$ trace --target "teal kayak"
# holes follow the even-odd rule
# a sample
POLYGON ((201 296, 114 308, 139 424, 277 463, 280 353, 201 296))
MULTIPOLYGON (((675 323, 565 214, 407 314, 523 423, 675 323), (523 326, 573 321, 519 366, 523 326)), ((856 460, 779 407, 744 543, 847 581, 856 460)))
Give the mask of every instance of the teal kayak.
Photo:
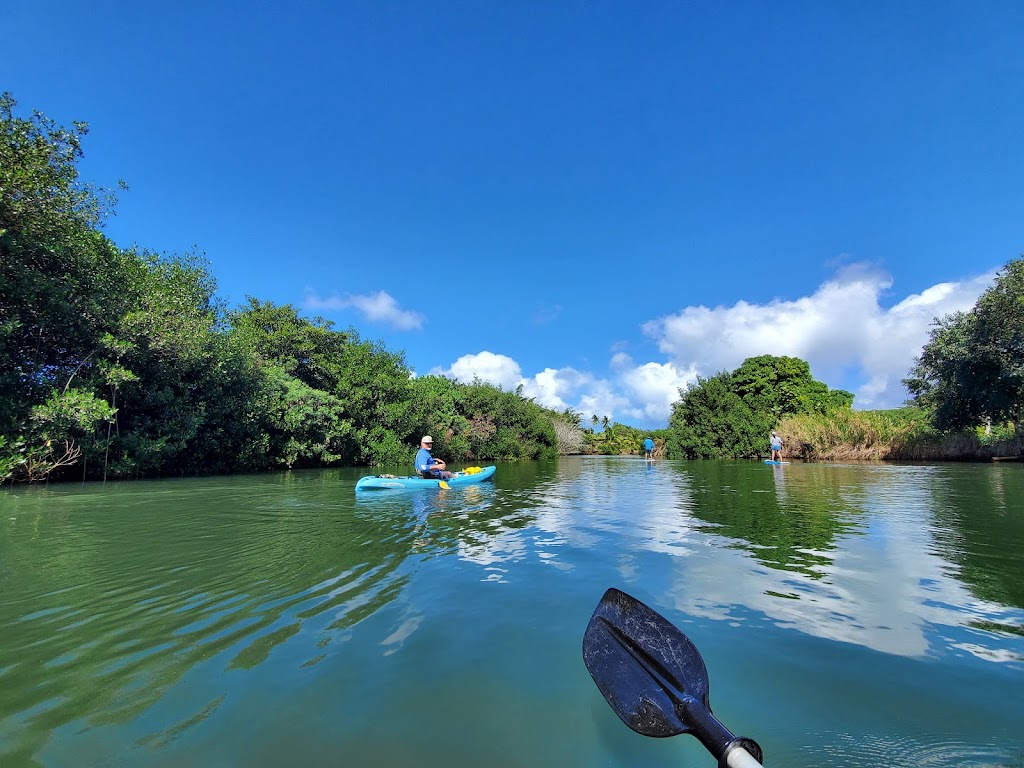
MULTIPOLYGON (((398 477, 386 475, 364 476, 357 481, 355 491, 372 490, 407 489, 424 488, 438 489, 441 481, 435 479, 427 479, 414 476, 398 477)), ((460 472, 444 481, 451 487, 479 483, 492 477, 495 471, 496 466, 487 466, 474 473, 460 472)))

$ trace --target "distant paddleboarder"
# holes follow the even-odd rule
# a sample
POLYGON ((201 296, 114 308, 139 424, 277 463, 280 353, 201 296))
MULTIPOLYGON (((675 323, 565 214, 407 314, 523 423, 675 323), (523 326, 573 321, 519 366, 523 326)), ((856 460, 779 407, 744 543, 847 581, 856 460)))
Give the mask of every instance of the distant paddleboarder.
POLYGON ((781 452, 782 448, 782 440, 776 431, 772 431, 770 437, 771 460, 781 462, 782 458, 781 452))

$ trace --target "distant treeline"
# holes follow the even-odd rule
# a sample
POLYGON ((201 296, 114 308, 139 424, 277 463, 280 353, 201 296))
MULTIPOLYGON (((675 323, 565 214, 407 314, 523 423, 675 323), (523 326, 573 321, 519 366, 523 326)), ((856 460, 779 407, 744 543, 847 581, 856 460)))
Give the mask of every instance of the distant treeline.
POLYGON ((667 444, 669 458, 756 457, 766 455, 769 430, 777 428, 784 440, 786 455, 822 459, 974 460, 1021 455, 1021 416, 1024 411, 1024 257, 1006 264, 972 309, 936 319, 928 341, 904 382, 912 397, 906 408, 881 411, 852 411, 853 394, 831 389, 812 378, 808 364, 798 358, 763 356, 746 359, 738 369, 702 379, 681 394, 671 414, 667 444))
MULTIPOLYGON (((250 298, 245 306, 230 309, 217 297, 214 279, 200 253, 166 254, 117 247, 101 230, 116 203, 115 193, 81 182, 78 167, 86 124, 64 128, 37 112, 27 118, 15 116, 12 96, 0 95, 0 480, 119 478, 345 465, 408 466, 420 435, 432 434, 436 454, 451 462, 545 458, 567 453, 636 454, 646 436, 656 439, 656 456, 675 458, 753 457, 765 454, 769 429, 780 428, 789 448, 812 446, 811 454, 828 457, 828 441, 847 439, 863 419, 851 411, 853 396, 812 379, 807 363, 796 358, 764 356, 748 359, 737 370, 703 379, 679 395, 666 430, 646 431, 573 412, 555 413, 522 396, 479 381, 468 385, 437 376, 412 377, 403 356, 318 318, 302 318, 296 309, 250 298), (850 428, 822 438, 829 425, 845 424, 850 428)), ((1024 259, 1010 263, 973 311, 940 320, 907 383, 919 407, 912 420, 926 441, 984 424, 990 436, 1016 435, 1024 386, 1024 259)), ((913 440, 903 440, 901 457, 913 457, 913 440)))
POLYGON ((534 458, 556 455, 558 416, 518 394, 482 383, 462 384, 437 376, 412 378, 402 355, 361 339, 354 329, 339 331, 323 320, 302 318, 294 308, 250 299, 245 307, 229 310, 217 299, 215 282, 199 254, 168 255, 118 247, 100 231, 115 202, 114 194, 80 183, 77 166, 87 126, 60 127, 38 112, 26 120, 13 114, 14 100, 7 93, 0 100, 0 479, 134 477, 174 474, 217 473, 338 464, 407 466, 421 434, 434 435, 436 452, 451 461, 534 458))
POLYGON ((674 405, 669 423, 668 454, 671 458, 757 457, 767 454, 769 433, 784 416, 799 414, 828 418, 836 412, 850 411, 854 396, 845 390, 832 390, 812 377, 808 363, 798 358, 765 355, 748 359, 736 370, 701 379, 681 394, 681 400, 674 405))

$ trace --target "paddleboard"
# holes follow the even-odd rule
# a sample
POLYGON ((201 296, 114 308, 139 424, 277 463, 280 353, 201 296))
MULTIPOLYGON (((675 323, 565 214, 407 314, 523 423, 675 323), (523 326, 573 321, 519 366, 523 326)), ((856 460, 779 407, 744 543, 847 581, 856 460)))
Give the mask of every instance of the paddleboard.
POLYGON ((764 460, 765 465, 766 464, 773 465, 787 465, 791 463, 787 461, 783 462, 782 462, 770 460, 764 460))

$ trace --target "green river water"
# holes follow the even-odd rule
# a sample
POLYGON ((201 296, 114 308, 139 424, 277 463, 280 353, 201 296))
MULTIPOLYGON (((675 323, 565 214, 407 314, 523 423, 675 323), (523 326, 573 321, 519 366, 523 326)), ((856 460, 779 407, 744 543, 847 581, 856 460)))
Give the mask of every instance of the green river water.
POLYGON ((354 493, 354 483, 366 470, 348 469, 265 475, 20 488, 0 490, 0 763, 5 766, 714 766, 714 761, 691 736, 652 740, 629 731, 605 703, 581 660, 581 639, 591 614, 607 586, 618 586, 655 608, 690 636, 708 664, 714 713, 733 731, 759 741, 768 766, 1024 766, 1024 464, 962 465, 794 464, 778 467, 749 462, 652 462, 622 456, 499 465, 493 482, 448 490, 354 493))

